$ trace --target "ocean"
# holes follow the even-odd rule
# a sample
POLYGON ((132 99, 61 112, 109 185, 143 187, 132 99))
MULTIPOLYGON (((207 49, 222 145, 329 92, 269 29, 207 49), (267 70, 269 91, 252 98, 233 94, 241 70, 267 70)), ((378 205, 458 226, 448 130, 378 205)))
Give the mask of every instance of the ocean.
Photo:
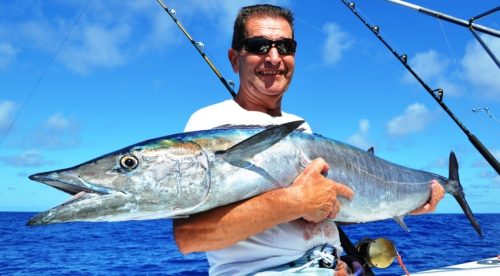
MULTIPOLYGON (((171 220, 136 221, 105 223, 76 223, 58 224, 39 227, 26 227, 25 222, 36 213, 14 212, 0 212, 0 275, 138 275, 206 275, 208 267, 204 254, 200 253, 184 255, 178 252, 172 236, 171 220)), ((464 216, 460 214, 433 214, 420 216, 408 216, 405 220, 412 232, 405 232, 396 222, 389 220, 371 223, 344 226, 344 230, 354 242, 366 237, 376 238, 383 237, 393 240, 406 266, 410 273, 425 270, 497 256, 500 252, 500 214, 476 214, 483 231, 484 239, 479 238, 464 216)), ((403 275, 403 271, 396 261, 388 269, 374 269, 375 275, 403 275)))

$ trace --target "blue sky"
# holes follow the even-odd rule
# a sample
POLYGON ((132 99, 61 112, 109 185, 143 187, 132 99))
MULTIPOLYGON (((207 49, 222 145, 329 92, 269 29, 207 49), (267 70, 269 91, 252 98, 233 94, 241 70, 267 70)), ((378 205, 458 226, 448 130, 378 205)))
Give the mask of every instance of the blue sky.
MULTIPOLYGON (((0 211, 40 211, 62 203, 69 195, 29 180, 27 176, 34 173, 68 167, 136 142, 181 131, 191 113, 201 107, 227 99, 230 95, 170 18, 155 1, 93 1, 86 7, 88 0, 12 1, 0 2, 0 176, 0 211)), ((309 1, 270 1, 291 8, 295 13, 298 46, 295 77, 283 103, 284 110, 303 116, 317 133, 364 148, 374 147, 378 156, 406 166, 430 171, 447 176, 448 156, 451 150, 456 151, 460 166, 461 179, 472 211, 498 213, 500 205, 500 178, 471 145, 467 138, 429 95, 408 74, 403 67, 340 1, 309 1)), ((409 56, 409 62, 431 87, 445 89, 444 101, 456 115, 499 160, 500 157, 500 72, 466 29, 381 0, 361 0, 356 2, 358 10, 373 24, 381 26, 381 33, 398 52, 409 56), (488 107, 493 119, 485 112, 473 113, 472 108, 488 107)), ((225 77, 238 82, 227 61, 233 19, 239 7, 260 1, 179 0, 167 2, 196 40, 203 41, 207 53, 225 77)), ((498 1, 446 1, 414 0, 413 3, 466 19, 498 6, 498 1)), ((447 196, 437 210, 442 213, 461 212, 451 196, 447 196)), ((500 39, 484 36, 492 51, 500 57, 500 39)), ((477 22, 499 30, 499 14, 477 22)))

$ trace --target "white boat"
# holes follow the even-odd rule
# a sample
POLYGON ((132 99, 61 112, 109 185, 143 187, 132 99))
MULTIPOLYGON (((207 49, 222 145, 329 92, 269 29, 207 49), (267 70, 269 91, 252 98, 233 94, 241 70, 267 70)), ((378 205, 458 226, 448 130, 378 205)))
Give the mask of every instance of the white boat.
POLYGON ((433 275, 437 276, 450 275, 456 276, 465 275, 472 275, 476 276, 487 275, 500 275, 500 254, 499 256, 491 258, 455 265, 450 266, 416 273, 412 273, 412 275, 433 275))

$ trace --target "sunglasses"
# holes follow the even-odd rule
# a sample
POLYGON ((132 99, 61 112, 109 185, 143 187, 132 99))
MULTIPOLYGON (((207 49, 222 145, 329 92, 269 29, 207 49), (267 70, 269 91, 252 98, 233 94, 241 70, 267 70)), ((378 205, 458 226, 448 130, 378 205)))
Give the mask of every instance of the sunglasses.
POLYGON ((244 40, 239 48, 241 49, 242 46, 244 46, 245 50, 251 53, 261 55, 268 53, 272 47, 276 47, 277 50, 280 55, 290 55, 295 53, 296 49, 297 43, 294 39, 288 38, 283 38, 279 40, 274 41, 263 37, 251 37, 253 38, 248 38, 244 40))

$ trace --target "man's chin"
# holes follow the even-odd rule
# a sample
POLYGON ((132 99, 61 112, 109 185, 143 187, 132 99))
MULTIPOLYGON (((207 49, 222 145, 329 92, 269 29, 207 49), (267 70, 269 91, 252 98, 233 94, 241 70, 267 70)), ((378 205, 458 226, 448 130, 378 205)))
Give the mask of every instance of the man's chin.
POLYGON ((274 97, 280 96, 284 94, 286 90, 287 89, 273 89, 267 88, 263 90, 261 90, 261 93, 267 96, 274 97))
POLYGON ((261 89, 261 93, 262 93, 269 96, 276 96, 284 94, 288 87, 287 85, 283 85, 279 83, 275 82, 271 83, 265 83, 264 85, 264 89, 261 89))

